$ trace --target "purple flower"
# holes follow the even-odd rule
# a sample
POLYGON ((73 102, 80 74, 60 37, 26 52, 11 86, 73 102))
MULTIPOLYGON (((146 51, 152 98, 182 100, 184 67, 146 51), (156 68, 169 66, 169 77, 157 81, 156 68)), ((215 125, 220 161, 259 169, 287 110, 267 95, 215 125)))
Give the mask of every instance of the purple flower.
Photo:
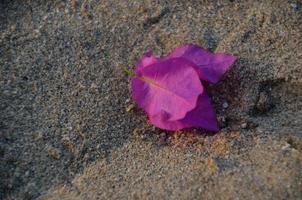
POLYGON ((198 127, 206 129, 210 131, 219 131, 215 112, 211 104, 211 100, 202 84, 200 80, 206 81, 210 83, 217 83, 223 75, 233 64, 238 58, 232 55, 219 53, 217 55, 195 45, 185 45, 175 49, 169 56, 162 58, 157 58, 153 56, 152 52, 147 52, 140 60, 134 70, 135 74, 131 82, 132 93, 133 99, 137 102, 138 106, 144 110, 148 115, 150 122, 155 126, 159 128, 173 131, 193 127, 198 127))

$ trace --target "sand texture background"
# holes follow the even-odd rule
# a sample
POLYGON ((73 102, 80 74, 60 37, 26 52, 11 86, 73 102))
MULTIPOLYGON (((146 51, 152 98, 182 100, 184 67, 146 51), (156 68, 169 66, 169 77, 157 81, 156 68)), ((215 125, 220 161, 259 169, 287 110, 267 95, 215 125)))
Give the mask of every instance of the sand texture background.
POLYGON ((242 1, 144 0, 74 0, 68 1, 0 0, 0 199, 168 199, 302 199, 302 5, 300 0, 242 1), (219 84, 209 86, 222 131, 214 135, 201 130, 194 129, 171 133, 154 128, 148 124, 146 116, 132 101, 129 86, 129 77, 123 72, 122 67, 133 68, 137 60, 145 51, 152 49, 157 56, 164 56, 177 46, 186 43, 195 43, 216 52, 227 52, 241 56, 233 68, 219 84))

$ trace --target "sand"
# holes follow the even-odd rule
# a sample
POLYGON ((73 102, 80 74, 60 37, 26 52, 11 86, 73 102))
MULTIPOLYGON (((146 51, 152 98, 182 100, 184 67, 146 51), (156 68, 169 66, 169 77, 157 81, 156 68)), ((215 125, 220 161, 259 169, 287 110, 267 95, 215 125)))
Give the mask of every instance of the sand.
POLYGON ((199 199, 302 199, 302 193, 302 37, 302 1, 196 1, 175 0, 167 1, 121 1, 73 0, 64 2, 58 1, 15 1, 1 0, 0 6, 0 199, 199 199), (220 123, 221 131, 215 135, 199 129, 191 129, 174 133, 160 130, 151 126, 145 115, 132 101, 129 86, 130 78, 123 72, 122 67, 133 68, 138 58, 147 50, 153 50, 157 56, 164 56, 177 46, 186 43, 194 43, 216 52, 229 52, 241 57, 219 84, 208 86, 220 123))

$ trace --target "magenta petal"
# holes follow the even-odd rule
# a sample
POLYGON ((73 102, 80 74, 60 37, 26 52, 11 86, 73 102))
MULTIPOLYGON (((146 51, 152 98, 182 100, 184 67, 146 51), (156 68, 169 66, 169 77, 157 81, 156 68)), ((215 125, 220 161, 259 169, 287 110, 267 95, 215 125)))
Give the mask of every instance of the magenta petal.
POLYGON ((143 68, 152 64, 156 63, 158 59, 154 56, 152 51, 148 51, 150 52, 145 53, 142 57, 137 64, 136 69, 135 67, 135 71, 137 74, 139 70, 143 68))
POLYGON ((197 73, 192 66, 192 63, 182 58, 174 58, 168 60, 160 61, 142 68, 139 71, 139 77, 133 78, 131 84, 133 97, 140 107, 146 111, 150 117, 157 115, 160 113, 165 112, 166 116, 169 120, 176 120, 184 118, 187 113, 195 108, 197 103, 198 97, 203 91, 203 86, 202 86, 197 73))
POLYGON ((205 91, 203 94, 199 96, 196 108, 193 110, 187 113, 187 115, 182 119, 174 121, 169 120, 167 113, 163 112, 159 113, 158 115, 149 117, 150 122, 155 126, 162 129, 174 131, 177 130, 194 127, 195 128, 203 128, 207 130, 216 132, 219 131, 218 123, 217 122, 216 115, 213 108, 211 104, 211 100, 205 91))
POLYGON ((212 106, 210 98, 206 92, 205 92, 199 97, 198 102, 196 108, 187 114, 185 118, 181 120, 182 122, 191 126, 192 127, 199 127, 212 131, 218 131, 219 129, 217 121, 216 114, 212 106))
POLYGON ((217 83, 221 78, 226 71, 233 65, 237 58, 237 57, 229 54, 217 53, 216 54, 211 52, 196 45, 184 45, 184 46, 177 48, 169 55, 167 59, 171 58, 180 57, 190 60, 192 62, 197 65, 196 69, 198 72, 201 79, 207 81, 211 83, 217 83))

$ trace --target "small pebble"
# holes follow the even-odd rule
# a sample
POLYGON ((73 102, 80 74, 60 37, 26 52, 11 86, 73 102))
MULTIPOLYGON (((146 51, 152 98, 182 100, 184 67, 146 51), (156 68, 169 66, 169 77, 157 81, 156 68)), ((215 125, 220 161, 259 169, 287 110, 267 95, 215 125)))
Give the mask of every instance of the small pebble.
POLYGON ((162 132, 160 135, 158 143, 159 146, 162 146, 167 144, 167 136, 165 132, 162 132))
POLYGON ((229 104, 226 102, 224 102, 222 106, 223 106, 224 110, 225 109, 229 107, 229 104))
POLYGON ((166 133, 164 132, 163 131, 160 135, 160 137, 164 137, 165 138, 166 137, 166 133))
POLYGON ((263 113, 267 112, 271 107, 269 98, 267 93, 263 92, 262 91, 259 95, 259 98, 257 103, 256 104, 256 108, 258 112, 263 113))
POLYGON ((131 112, 134 108, 135 107, 134 104, 129 104, 131 105, 127 106, 126 110, 127 112, 131 112))
POLYGON ((147 135, 145 134, 143 134, 140 136, 142 140, 146 140, 147 139, 147 135))
POLYGON ((15 31, 16 29, 16 25, 13 25, 9 28, 11 28, 11 31, 15 31))
POLYGON ((55 159, 58 160, 60 159, 61 155, 61 154, 60 150, 53 147, 48 147, 48 152, 49 156, 50 156, 55 159))
POLYGON ((227 127, 228 123, 226 117, 222 116, 218 116, 218 121, 221 128, 223 128, 227 127))
POLYGON ((247 127, 247 123, 245 122, 246 123, 242 123, 241 126, 242 129, 246 129, 247 127))
POLYGON ((38 132, 35 133, 34 132, 32 136, 35 141, 41 140, 43 137, 42 133, 38 132))
POLYGON ((44 15, 42 19, 45 21, 46 19, 47 21, 48 15, 45 15, 45 17, 44 15))
POLYGON ((285 144, 287 145, 285 145, 281 148, 283 151, 288 150, 291 148, 291 145, 287 143, 285 144))
POLYGON ((94 83, 92 83, 90 87, 93 89, 95 89, 99 87, 94 83))
POLYGON ((133 134, 135 135, 139 135, 140 133, 140 129, 136 128, 133 130, 133 134))
POLYGON ((298 4, 294 3, 291 4, 291 5, 294 10, 297 11, 298 11, 300 7, 299 6, 298 4))
POLYGON ((33 32, 34 37, 36 38, 40 36, 40 30, 38 29, 34 29, 33 32))

